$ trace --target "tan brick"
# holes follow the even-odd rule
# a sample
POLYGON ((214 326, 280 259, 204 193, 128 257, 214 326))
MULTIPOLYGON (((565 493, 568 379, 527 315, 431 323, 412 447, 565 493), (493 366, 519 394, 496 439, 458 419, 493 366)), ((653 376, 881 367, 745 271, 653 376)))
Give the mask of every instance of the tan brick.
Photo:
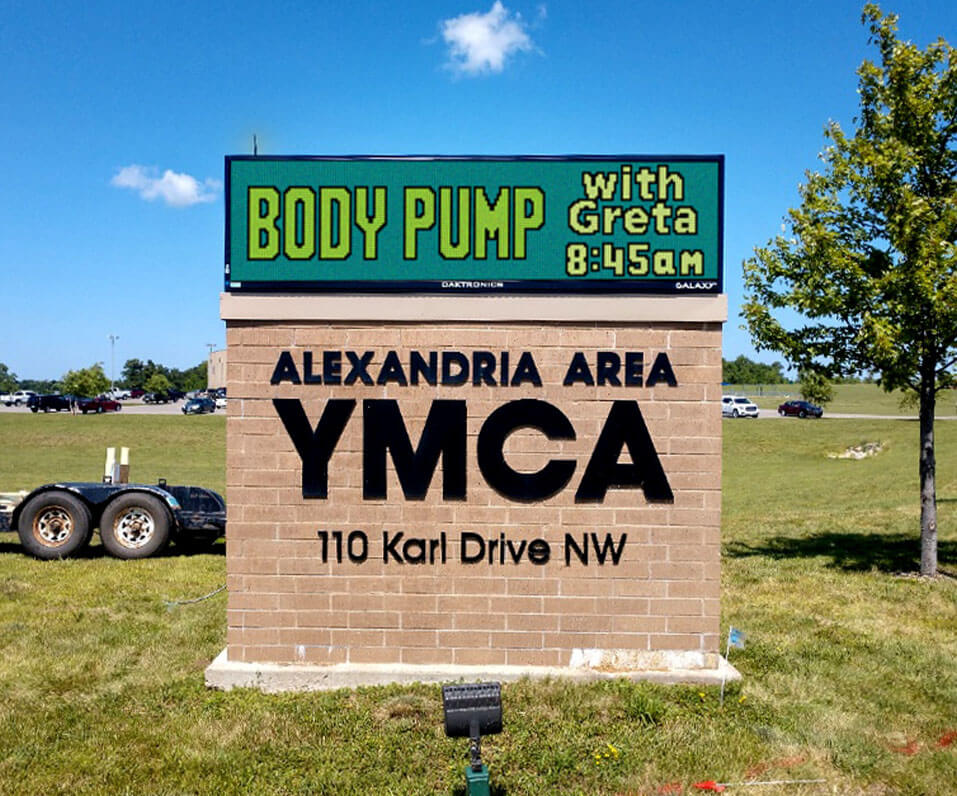
POLYGON ((445 664, 451 664, 454 660, 454 653, 452 649, 431 647, 429 648, 402 648, 400 651, 400 663, 425 665, 430 664, 438 665, 445 664))
POLYGON ((349 649, 349 662, 357 664, 380 664, 395 663, 397 659, 396 650, 384 647, 372 647, 354 646, 349 649))
POLYGON ((385 645, 385 631, 377 629, 362 629, 350 628, 346 630, 338 629, 330 631, 331 642, 333 646, 349 648, 360 647, 381 647, 385 645))
POLYGON ((436 637, 439 645, 443 647, 456 648, 487 648, 490 644, 490 633, 485 631, 477 631, 455 630, 453 631, 438 631, 436 637))
POLYGON ((457 648, 453 650, 453 656, 452 663, 459 665, 505 665, 507 661, 507 651, 496 649, 457 648))
POLYGON ((310 628, 298 628, 285 628, 279 630, 279 644, 286 646, 329 646, 332 642, 332 631, 326 629, 310 628))

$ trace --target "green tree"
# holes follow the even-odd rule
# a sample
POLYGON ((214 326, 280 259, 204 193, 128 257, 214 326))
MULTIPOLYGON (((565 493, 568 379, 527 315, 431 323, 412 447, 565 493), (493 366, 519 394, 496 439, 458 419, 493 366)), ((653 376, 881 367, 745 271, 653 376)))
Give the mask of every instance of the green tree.
POLYGON ((156 392, 165 393, 172 385, 167 376, 159 372, 154 372, 149 378, 146 383, 144 388, 149 392, 156 392))
POLYGON ((807 370, 800 373, 800 392, 803 399, 816 405, 823 406, 833 400, 834 394, 833 386, 827 378, 819 372, 814 370, 807 370))
POLYGON ((110 383, 99 362, 87 368, 68 372, 61 379, 62 388, 65 393, 81 397, 92 397, 104 392, 109 389, 110 383))
POLYGON ((739 355, 735 360, 729 360, 722 359, 722 381, 731 384, 777 384, 784 383, 786 379, 782 371, 782 363, 775 362, 769 365, 752 361, 743 355, 739 355))
POLYGON ((19 381, 18 389, 31 390, 40 394, 47 394, 62 390, 62 384, 58 381, 48 380, 23 379, 19 381))
POLYGON ((134 358, 127 360, 123 368, 121 376, 123 386, 127 389, 140 388, 145 389, 145 385, 149 374, 145 372, 145 365, 141 360, 134 358))
POLYGON ((0 393, 10 393, 18 389, 17 375, 9 371, 8 366, 3 363, 0 363, 0 393))
POLYGON ((205 389, 207 385, 207 361, 203 362, 183 372, 183 378, 182 383, 178 387, 185 391, 189 391, 205 389))
POLYGON ((880 65, 867 60, 858 68, 860 107, 852 136, 832 121, 824 132, 830 142, 822 155, 823 171, 807 173, 799 207, 789 210, 790 234, 780 235, 744 264, 746 292, 744 315, 757 347, 778 351, 799 368, 813 367, 827 374, 876 372, 884 390, 911 389, 919 396, 921 573, 930 577, 937 573, 937 524, 935 474, 934 414, 937 392, 954 384, 957 331, 957 277, 955 273, 957 225, 957 51, 941 38, 923 50, 897 37, 897 18, 868 3, 861 18, 880 54, 880 65), (799 328, 787 329, 774 313, 783 307, 798 311, 809 322, 799 328))

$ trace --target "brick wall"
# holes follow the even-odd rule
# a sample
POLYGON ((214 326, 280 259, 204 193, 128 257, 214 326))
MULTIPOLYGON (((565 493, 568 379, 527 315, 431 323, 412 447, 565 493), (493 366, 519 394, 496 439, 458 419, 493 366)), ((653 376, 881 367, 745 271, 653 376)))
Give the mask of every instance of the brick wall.
POLYGON ((227 321, 228 367, 227 477, 228 659, 252 662, 568 665, 575 649, 718 652, 721 437, 720 402, 721 323, 652 323, 606 324, 274 322, 227 321), (443 500, 441 463, 423 500, 405 500, 391 460, 387 465, 387 499, 362 499, 362 400, 395 398, 414 448, 434 398, 467 401, 467 500, 443 500), (298 366, 307 350, 318 364, 326 351, 373 351, 372 377, 390 349, 407 365, 410 351, 509 352, 512 369, 523 351, 532 352, 543 386, 444 386, 269 384, 281 352, 289 351, 298 366), (520 430, 508 437, 505 460, 518 471, 537 472, 551 459, 575 459, 578 465, 567 487, 553 497, 533 502, 506 500, 486 483, 476 464, 476 438, 488 415, 507 402, 530 397, 559 408, 575 427, 576 440, 548 440, 538 431, 520 430), (673 503, 648 503, 639 488, 610 489, 602 503, 575 503, 575 491, 613 401, 637 401, 674 495, 673 503), (329 398, 355 399, 356 407, 329 462, 328 499, 304 499, 301 494, 302 462, 271 401, 275 398, 299 398, 313 428, 329 398), (574 352, 582 352, 593 368, 598 351, 642 352, 645 378, 657 354, 666 352, 678 386, 562 386, 574 352), (497 540, 503 532, 516 549, 523 540, 545 539, 552 553, 548 563, 460 563, 459 539, 462 531, 497 540), (383 532, 427 541, 446 535, 446 563, 383 562, 383 532), (321 559, 320 531, 362 532, 368 541, 367 559, 361 563, 321 559), (587 566, 573 553, 566 566, 566 533, 584 547, 591 535, 617 543, 626 535, 619 563, 596 564, 593 548, 587 566))

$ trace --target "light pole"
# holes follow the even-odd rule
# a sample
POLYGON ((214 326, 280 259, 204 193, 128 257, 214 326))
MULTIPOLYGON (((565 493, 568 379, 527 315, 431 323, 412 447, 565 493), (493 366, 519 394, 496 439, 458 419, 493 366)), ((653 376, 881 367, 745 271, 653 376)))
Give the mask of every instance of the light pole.
POLYGON ((115 391, 114 381, 115 371, 115 342, 119 339, 118 335, 111 334, 107 336, 111 343, 111 394, 115 391))
POLYGON ((208 348, 207 367, 207 390, 211 389, 210 388, 210 375, 209 371, 211 363, 211 356, 215 347, 215 343, 205 343, 206 347, 208 348))

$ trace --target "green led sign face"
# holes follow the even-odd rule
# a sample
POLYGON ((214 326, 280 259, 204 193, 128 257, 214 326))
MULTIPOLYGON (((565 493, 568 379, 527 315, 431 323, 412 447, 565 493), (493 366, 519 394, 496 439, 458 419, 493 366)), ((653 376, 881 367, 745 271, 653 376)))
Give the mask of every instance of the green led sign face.
POLYGON ((708 294, 722 291, 723 157, 517 157, 513 158, 253 157, 226 157, 227 211, 225 288, 229 291, 329 291, 626 293, 631 292, 708 294))

